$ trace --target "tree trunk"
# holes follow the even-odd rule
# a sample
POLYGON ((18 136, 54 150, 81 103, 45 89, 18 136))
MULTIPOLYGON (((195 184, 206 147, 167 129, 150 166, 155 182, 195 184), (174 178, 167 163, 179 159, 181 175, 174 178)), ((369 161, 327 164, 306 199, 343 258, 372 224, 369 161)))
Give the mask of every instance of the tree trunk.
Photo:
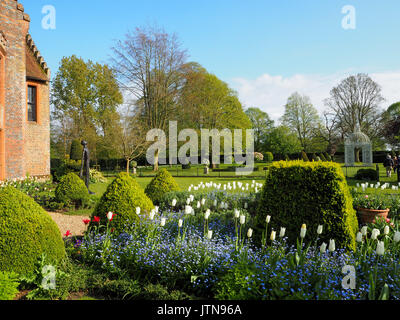
POLYGON ((129 176, 129 169, 130 163, 130 159, 126 159, 126 171, 129 176))
POLYGON ((154 162, 153 169, 156 173, 158 171, 159 167, 159 150, 157 149, 154 155, 154 162))

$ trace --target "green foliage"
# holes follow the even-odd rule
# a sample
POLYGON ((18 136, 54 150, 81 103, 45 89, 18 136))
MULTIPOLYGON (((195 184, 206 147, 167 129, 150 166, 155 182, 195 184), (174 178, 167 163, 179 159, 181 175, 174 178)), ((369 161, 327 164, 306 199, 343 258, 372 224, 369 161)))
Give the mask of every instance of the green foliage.
POLYGON ((265 161, 268 162, 272 162, 274 158, 272 153, 270 152, 265 152, 264 157, 265 161))
POLYGON ((320 153, 319 156, 322 161, 327 161, 327 160, 323 153, 320 153))
POLYGON ((356 174, 355 177, 355 179, 360 180, 371 180, 376 181, 377 179, 377 171, 374 169, 359 169, 356 174))
POLYGON ((173 191, 179 191, 179 187, 175 180, 171 175, 166 169, 161 169, 157 174, 147 186, 145 192, 150 199, 155 203, 158 203, 162 196, 167 193, 173 191))
POLYGON ((50 261, 57 262, 61 260, 65 255, 64 244, 61 237, 60 232, 56 224, 52 219, 33 199, 12 187, 5 187, 0 190, 0 270, 5 271, 12 271, 23 274, 33 271, 37 259, 45 252, 50 261))
POLYGON ((327 244, 330 239, 335 239, 338 247, 355 248, 355 236, 358 229, 357 217, 354 209, 351 195, 341 168, 338 164, 332 163, 295 161, 287 162, 282 161, 272 164, 269 169, 269 173, 263 188, 256 219, 256 226, 260 234, 265 230, 265 218, 268 214, 272 216, 271 227, 277 230, 285 226, 290 243, 296 243, 302 224, 307 224, 307 239, 315 239, 318 225, 324 225, 324 233, 318 237, 327 244))
POLYGON ((103 183, 107 182, 107 180, 100 171, 94 169, 90 169, 90 182, 93 183, 103 183))
POLYGON ((302 160, 306 162, 309 162, 309 159, 305 151, 303 150, 301 153, 302 156, 302 160))
POLYGON ((81 144, 79 140, 74 139, 71 143, 70 154, 70 159, 73 160, 77 161, 82 159, 83 146, 81 144))
POLYGON ((12 272, 1 272, 0 270, 0 301, 5 300, 13 300, 18 292, 19 292, 18 288, 19 284, 18 276, 16 273, 12 272))
POLYGON ((263 150, 272 152, 275 155, 279 154, 282 155, 299 152, 303 149, 302 148, 300 142, 296 134, 291 131, 288 127, 284 126, 280 126, 273 129, 266 135, 264 140, 265 142, 263 146, 263 150))
POLYGON ((311 161, 318 161, 318 159, 315 153, 312 153, 311 159, 313 160, 311 161))
POLYGON ((106 217, 108 212, 112 212, 116 215, 111 222, 111 226, 117 230, 115 231, 122 231, 125 224, 131 224, 139 221, 139 217, 136 213, 136 207, 140 207, 142 215, 143 214, 149 213, 154 207, 153 203, 147 196, 136 180, 124 172, 118 174, 116 178, 112 181, 96 206, 92 214, 92 218, 96 216, 100 217, 103 224, 107 221, 106 217))
POLYGON ((191 169, 191 164, 189 163, 187 164, 182 164, 182 170, 186 170, 191 169))
POLYGON ((326 152, 324 152, 324 155, 327 161, 332 161, 332 157, 326 152))
POLYGON ((63 203, 67 205, 75 205, 75 207, 83 206, 87 203, 89 198, 89 194, 86 186, 82 179, 79 178, 76 174, 71 172, 61 178, 61 179, 55 190, 55 200, 58 202, 63 203))

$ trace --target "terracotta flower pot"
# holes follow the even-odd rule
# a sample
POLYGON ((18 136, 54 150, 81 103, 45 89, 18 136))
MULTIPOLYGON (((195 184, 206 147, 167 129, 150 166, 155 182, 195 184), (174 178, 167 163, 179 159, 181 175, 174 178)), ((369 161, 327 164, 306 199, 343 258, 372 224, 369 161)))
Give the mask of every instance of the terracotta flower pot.
POLYGON ((357 208, 358 216, 360 220, 361 223, 372 223, 376 216, 383 218, 386 220, 387 217, 390 209, 379 210, 362 208, 357 208))

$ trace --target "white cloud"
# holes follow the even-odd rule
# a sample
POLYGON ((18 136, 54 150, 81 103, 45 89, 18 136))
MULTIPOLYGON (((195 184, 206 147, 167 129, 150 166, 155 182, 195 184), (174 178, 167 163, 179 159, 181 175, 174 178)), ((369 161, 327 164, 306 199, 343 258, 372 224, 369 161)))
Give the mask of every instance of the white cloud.
MULTIPOLYGON (((283 115, 285 105, 289 96, 296 91, 301 94, 309 96, 314 106, 321 112, 326 109, 323 102, 329 96, 330 90, 342 80, 348 76, 357 73, 352 70, 329 75, 311 74, 297 74, 289 77, 275 76, 265 74, 255 79, 235 78, 230 81, 230 85, 238 92, 239 98, 246 108, 251 107, 258 107, 269 114, 272 119, 277 120, 283 115)), ((392 103, 400 101, 400 71, 389 71, 391 72, 371 73, 370 75, 372 79, 382 86, 382 94, 386 100, 381 108, 386 108, 392 103)))

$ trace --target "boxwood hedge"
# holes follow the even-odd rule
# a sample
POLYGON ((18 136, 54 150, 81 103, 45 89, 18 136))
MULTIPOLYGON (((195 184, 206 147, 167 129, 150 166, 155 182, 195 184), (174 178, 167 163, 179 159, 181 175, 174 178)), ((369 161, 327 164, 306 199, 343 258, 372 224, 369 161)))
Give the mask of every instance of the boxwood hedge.
POLYGON ((328 243, 330 239, 335 239, 337 247, 355 248, 355 236, 358 230, 358 223, 351 195, 345 178, 339 165, 331 162, 315 162, 293 161, 288 162, 280 161, 272 164, 269 168, 269 173, 263 188, 258 207, 256 219, 256 227, 260 234, 265 228, 265 217, 271 214, 271 227, 279 232, 280 227, 286 227, 286 234, 290 242, 294 244, 299 235, 301 227, 304 222, 307 226, 306 240, 316 239, 316 233, 318 225, 324 225, 324 232, 319 236, 320 242, 328 243))

